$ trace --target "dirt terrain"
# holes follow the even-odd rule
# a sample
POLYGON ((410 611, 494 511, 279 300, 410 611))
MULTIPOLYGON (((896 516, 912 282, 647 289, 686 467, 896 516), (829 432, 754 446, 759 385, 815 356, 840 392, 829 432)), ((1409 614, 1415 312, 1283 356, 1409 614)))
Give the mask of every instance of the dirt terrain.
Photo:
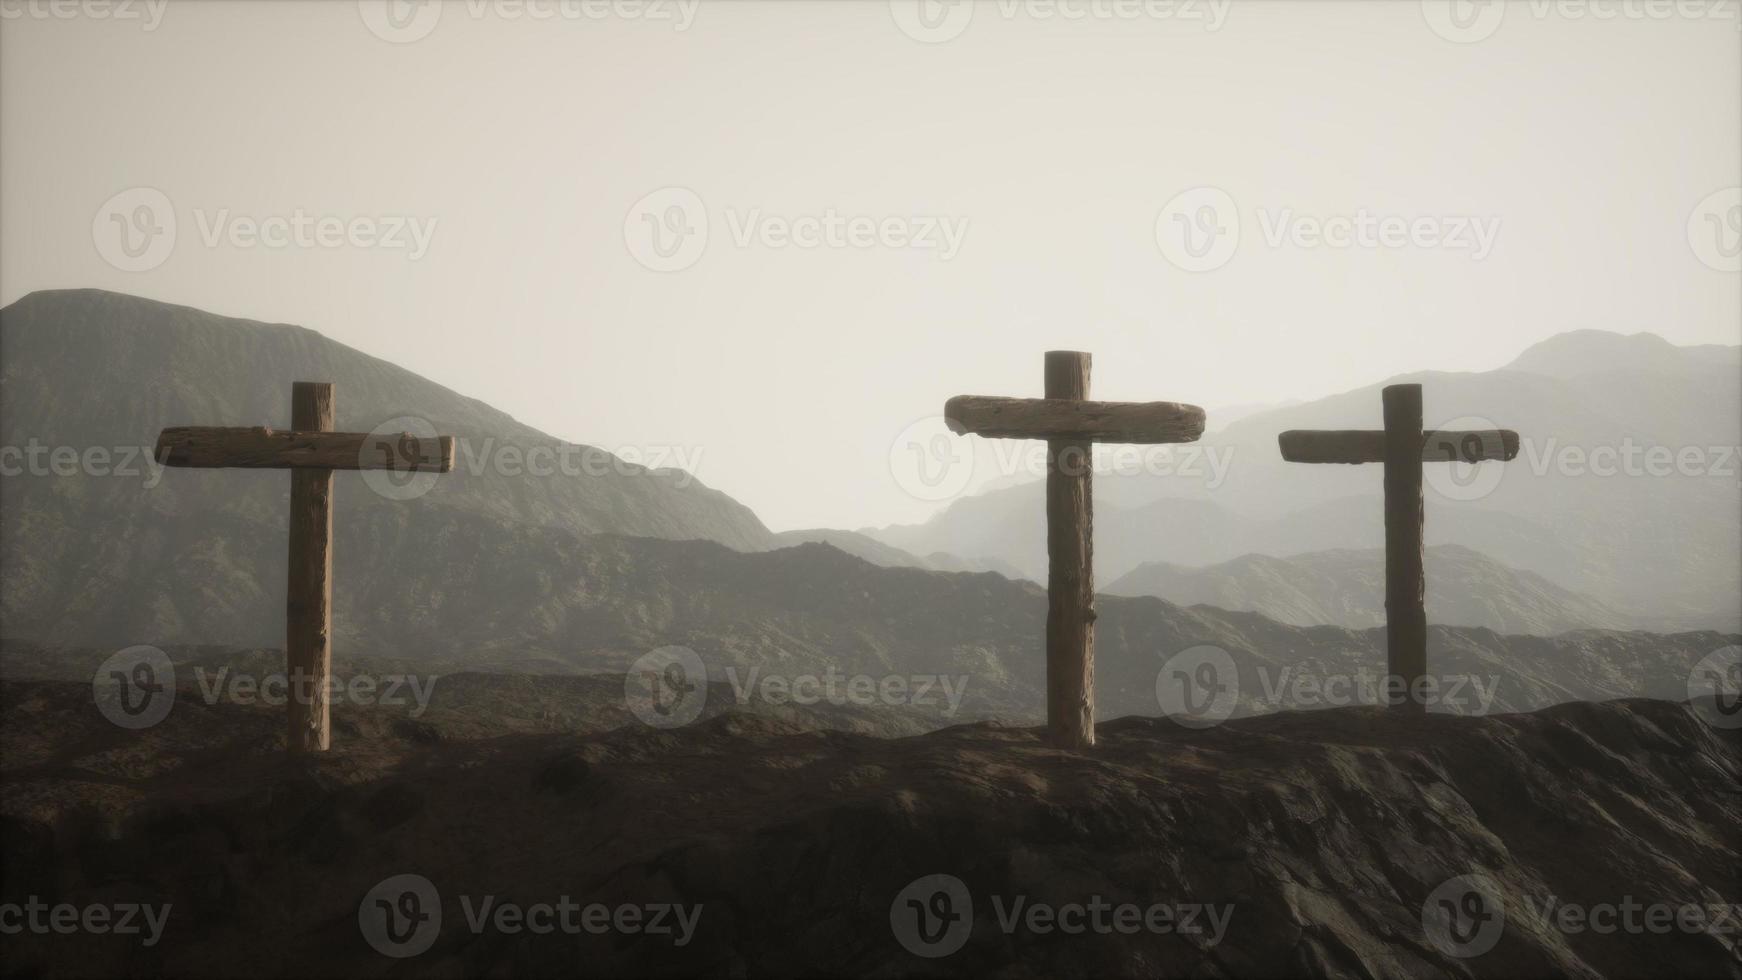
POLYGON ((714 712, 681 729, 649 729, 622 710, 620 678, 456 678, 418 719, 396 709, 339 707, 332 753, 293 761, 281 753, 277 710, 191 700, 159 725, 136 732, 113 726, 94 709, 88 684, 11 681, 0 687, 4 903, 168 905, 159 936, 8 934, 4 976, 235 976, 242 962, 253 976, 1294 976, 1742 976, 1738 921, 1720 911, 1742 903, 1742 740, 1677 703, 1643 700, 1561 705, 1533 714, 1405 719, 1371 707, 1285 713, 1193 731, 1164 719, 1126 718, 1100 726, 1101 745, 1086 753, 1049 749, 1034 730, 975 723, 903 738, 903 718, 854 710, 714 712), (1649 906, 1708 909, 1704 926, 1655 931, 1649 906), (1435 909, 1472 908, 1457 890, 1473 880, 1486 901, 1467 922, 1437 919, 1435 909), (1638 929, 1597 930, 1601 910, 1629 909, 1638 929))

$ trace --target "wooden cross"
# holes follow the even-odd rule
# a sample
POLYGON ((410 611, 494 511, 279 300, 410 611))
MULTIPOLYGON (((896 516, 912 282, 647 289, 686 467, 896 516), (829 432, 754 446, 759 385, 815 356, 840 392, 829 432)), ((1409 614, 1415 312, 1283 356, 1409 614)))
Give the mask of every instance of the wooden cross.
POLYGON ((1093 576, 1092 557, 1092 454, 1094 442, 1156 444, 1194 442, 1204 432, 1205 412, 1199 407, 1169 402, 1123 403, 1089 401, 1091 354, 1071 351, 1054 351, 1045 353, 1043 400, 961 395, 946 402, 944 417, 951 431, 993 437, 1047 440, 1047 537, 1049 562, 1047 630, 1047 718, 1051 737, 1063 747, 1082 748, 1094 745, 1093 576))
POLYGON ((1394 707, 1425 714, 1426 640, 1425 583, 1423 564, 1424 501, 1422 487, 1422 463, 1515 459, 1519 445, 1518 433, 1508 430, 1466 431, 1423 431, 1422 388, 1418 383, 1385 386, 1382 395, 1384 430, 1293 430, 1279 434, 1281 456, 1289 462, 1355 464, 1384 463, 1384 497, 1388 682, 1386 700, 1394 707))
POLYGON ((332 493, 334 470, 452 471, 455 457, 454 438, 438 436, 432 444, 408 433, 335 433, 334 388, 331 383, 295 382, 292 391, 292 428, 288 431, 260 428, 178 427, 163 429, 155 451, 162 464, 175 467, 291 469, 287 604, 288 749, 293 752, 324 751, 330 747, 329 684, 331 661, 332 493))

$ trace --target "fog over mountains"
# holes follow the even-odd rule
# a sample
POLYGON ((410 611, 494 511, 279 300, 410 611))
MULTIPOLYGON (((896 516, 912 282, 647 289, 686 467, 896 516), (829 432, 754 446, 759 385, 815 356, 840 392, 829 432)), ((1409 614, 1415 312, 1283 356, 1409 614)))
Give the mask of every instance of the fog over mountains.
MULTIPOLYGON (((1043 513, 1031 486, 962 501, 925 530, 769 532, 749 510, 679 471, 650 471, 590 450, 580 471, 543 476, 495 464, 503 449, 566 446, 480 403, 301 328, 241 321, 107 292, 35 293, 0 313, 0 446, 110 448, 110 461, 7 475, 0 501, 0 637, 33 672, 53 665, 57 649, 87 653, 138 644, 276 649, 283 644, 287 475, 278 471, 118 469, 125 448, 150 446, 164 425, 285 425, 292 380, 336 381, 339 429, 366 430, 409 416, 462 438, 458 467, 417 496, 340 472, 336 486, 335 655, 430 663, 446 668, 553 673, 619 671, 654 646, 692 646, 718 682, 731 671, 967 676, 973 685, 957 716, 1040 717, 1045 592, 1019 575, 1033 572, 1043 513)), ((1734 484, 1651 479, 1557 480, 1551 494, 1521 464, 1489 501, 1430 504, 1430 541, 1453 532, 1486 541, 1514 570, 1473 550, 1434 550, 1429 611, 1448 615, 1429 637, 1435 664, 1504 679, 1496 706, 1523 710, 1566 700, 1640 695, 1683 698, 1689 665, 1735 638, 1725 633, 1626 634, 1628 608, 1688 614, 1684 629, 1725 606, 1712 597, 1735 576, 1734 484), (1564 577, 1614 590, 1655 577, 1631 605, 1573 592, 1564 577)), ((1263 458, 1278 425, 1373 424, 1378 394, 1366 391, 1236 423, 1222 436, 1238 449, 1235 475, 1214 492, 1165 496, 1098 510, 1103 583, 1211 605, 1188 608, 1153 597, 1102 596, 1097 646, 1102 716, 1156 713, 1155 673, 1167 656, 1198 643, 1222 645, 1253 680, 1240 710, 1259 714, 1293 703, 1263 698, 1261 683, 1294 669, 1351 671, 1383 664, 1383 631, 1306 624, 1373 625, 1381 592, 1367 547, 1380 534, 1377 498, 1343 493, 1379 476, 1329 467, 1278 469, 1263 458), (1250 569, 1183 569, 1144 564, 1186 556, 1228 561, 1257 541, 1279 543, 1279 555, 1345 547, 1344 559, 1245 560, 1250 569), (1280 478, 1301 509, 1252 520, 1234 517, 1283 490, 1246 483, 1280 478)), ((1610 393, 1612 415, 1598 416, 1598 382, 1516 371, 1428 379, 1430 404, 1493 404, 1522 431, 1552 408, 1584 411, 1554 431, 1590 438, 1605 417, 1649 415, 1653 431, 1725 439, 1709 399, 1735 397, 1715 380, 1726 351, 1691 351, 1610 393), (1704 393, 1687 389, 1701 373, 1713 382, 1704 393)), ((1136 486, 1109 480, 1109 505, 1136 486)), ((1608 339, 1574 338, 1578 351, 1608 339)))
MULTIPOLYGON (((1313 552, 1288 558, 1248 555, 1214 566, 1194 568, 1158 562, 1147 563, 1102 588, 1109 595, 1153 596, 1184 605, 1206 604, 1229 610, 1254 611, 1283 623, 1302 626, 1335 625, 1365 628, 1385 625, 1384 550, 1313 552)), ((1577 629, 1625 629, 1638 627, 1593 598, 1561 589, 1536 574, 1514 570, 1459 545, 1444 545, 1426 549, 1427 611, 1430 623, 1484 627, 1503 633, 1553 635, 1577 629)))
MULTIPOLYGON (((1467 547, 1502 565, 1598 601, 1618 620, 1667 628, 1734 627, 1742 612, 1742 385, 1738 347, 1676 347, 1654 335, 1577 331, 1538 343, 1500 370, 1475 373, 1417 372, 1327 398, 1243 417, 1203 438, 1228 460, 1225 479, 1140 474, 1097 477, 1095 543, 1098 581, 1110 584, 1147 562, 1208 567, 1253 554, 1284 557, 1341 549, 1382 547, 1381 466, 1292 465, 1281 460, 1275 437, 1286 429, 1379 429, 1383 384, 1419 381, 1429 428, 1510 427, 1523 437, 1518 460, 1470 467, 1436 464, 1426 468, 1426 544, 1467 547)), ((926 524, 864 529, 865 534, 914 554, 946 552, 974 561, 1000 561, 1039 581, 1045 577, 1043 483, 1035 482, 960 500, 926 524)))

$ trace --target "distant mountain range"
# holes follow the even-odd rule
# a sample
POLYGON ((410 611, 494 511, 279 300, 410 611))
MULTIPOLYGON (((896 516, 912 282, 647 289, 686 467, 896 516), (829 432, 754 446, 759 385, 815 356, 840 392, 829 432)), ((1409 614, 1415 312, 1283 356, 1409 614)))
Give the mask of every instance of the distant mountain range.
MULTIPOLYGON (((1577 331, 1535 344, 1504 369, 1475 373, 1416 373, 1386 381, 1423 383, 1428 426, 1509 427, 1523 434, 1522 452, 1514 462, 1483 464, 1476 477, 1497 481, 1486 493, 1476 484, 1450 485, 1450 465, 1429 464, 1426 543, 1461 546, 1598 602, 1626 621, 1668 628, 1735 627, 1742 617, 1742 348, 1717 346, 1677 347, 1654 335, 1577 331)), ((1275 437, 1286 428, 1380 428, 1380 387, 1375 385, 1316 401, 1260 412, 1213 431, 1203 442, 1230 461, 1223 482, 1175 476, 1102 476, 1095 481, 1097 579, 1108 584, 1149 562, 1211 567, 1252 554, 1278 556, 1383 546, 1379 466, 1309 466, 1282 462, 1275 437)), ((1001 562, 1038 581, 1045 577, 1044 486, 1034 482, 961 499, 926 524, 861 529, 868 536, 916 555, 943 552, 971 561, 1001 562)))
MULTIPOLYGON (((432 669, 559 673, 620 672, 652 648, 676 643, 696 649, 717 682, 733 669, 818 675, 967 677, 959 716, 1035 719, 1041 710, 1045 597, 1041 587, 998 574, 944 573, 951 553, 920 560, 847 532, 810 532, 831 542, 791 545, 804 534, 776 536, 732 499, 677 475, 618 465, 558 478, 469 469, 462 450, 460 468, 417 499, 386 500, 354 473, 340 473, 336 487, 335 656, 423 663, 432 669)), ((6 476, 0 490, 0 639, 7 641, 7 671, 37 673, 54 664, 57 650, 108 651, 135 644, 276 649, 284 637, 286 475, 272 472, 171 470, 147 479, 72 470, 6 476)), ((110 293, 37 293, 0 313, 0 445, 149 447, 162 425, 284 423, 291 380, 337 381, 340 428, 368 429, 397 416, 416 416, 465 438, 538 446, 556 442, 479 403, 302 329, 236 321, 110 293)), ((1102 715, 1157 714, 1156 674, 1172 654, 1206 642, 1228 649, 1244 678, 1241 710, 1260 714, 1294 702, 1263 699, 1263 684, 1293 670, 1340 674, 1383 667, 1383 631, 1289 626, 1257 614, 1106 595, 1099 600, 1097 671, 1102 715)), ((1429 642, 1435 670, 1496 677, 1494 711, 1630 695, 1683 698, 1691 664, 1736 638, 1726 634, 1581 631, 1550 638, 1500 635, 1485 629, 1436 625, 1429 642)), ((62 666, 76 674, 93 666, 68 653, 62 666)))
MULTIPOLYGON (((1145 564, 1106 586, 1103 591, 1114 595, 1159 597, 1180 605, 1204 604, 1230 610, 1257 612, 1283 623, 1300 626, 1335 625, 1362 629, 1385 625, 1383 550, 1335 550, 1280 558, 1251 554, 1218 565, 1198 568, 1155 562, 1145 564)), ((1427 611, 1430 622, 1448 625, 1485 627, 1502 633, 1552 635, 1579 629, 1625 629, 1636 626, 1598 601, 1561 588, 1532 573, 1517 571, 1461 546, 1447 545, 1426 549, 1427 611)))

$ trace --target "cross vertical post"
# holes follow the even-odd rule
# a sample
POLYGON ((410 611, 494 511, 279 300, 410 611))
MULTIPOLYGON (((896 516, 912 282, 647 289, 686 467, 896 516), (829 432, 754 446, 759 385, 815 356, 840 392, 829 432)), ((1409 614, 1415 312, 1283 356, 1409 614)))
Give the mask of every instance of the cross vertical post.
POLYGON ((1387 638, 1388 676, 1400 678, 1403 695, 1392 703, 1414 713, 1425 713, 1425 702, 1412 696, 1426 675, 1426 627, 1424 559, 1423 430, 1422 387, 1418 384, 1403 384, 1386 387, 1381 395, 1385 436, 1384 483, 1387 638))
MULTIPOLYGON (((292 471, 288 542, 287 626, 286 649, 289 684, 287 744, 291 752, 326 751, 330 745, 330 708, 327 684, 331 663, 332 542, 333 538, 332 494, 335 474, 331 469, 296 469, 292 471)), ((332 432, 335 427, 334 387, 331 383, 294 382, 292 392, 292 429, 299 432, 332 432)))
MULTIPOLYGON (((1047 441, 1047 534, 1049 562, 1047 636, 1048 723, 1054 740, 1069 747, 1087 747, 1094 743, 1094 612, 1092 488, 1092 443, 1086 439, 1054 437, 1047 441)), ((1089 399, 1091 355, 1083 352, 1055 351, 1045 354, 1044 391, 1046 399, 1079 402, 1089 399)))

